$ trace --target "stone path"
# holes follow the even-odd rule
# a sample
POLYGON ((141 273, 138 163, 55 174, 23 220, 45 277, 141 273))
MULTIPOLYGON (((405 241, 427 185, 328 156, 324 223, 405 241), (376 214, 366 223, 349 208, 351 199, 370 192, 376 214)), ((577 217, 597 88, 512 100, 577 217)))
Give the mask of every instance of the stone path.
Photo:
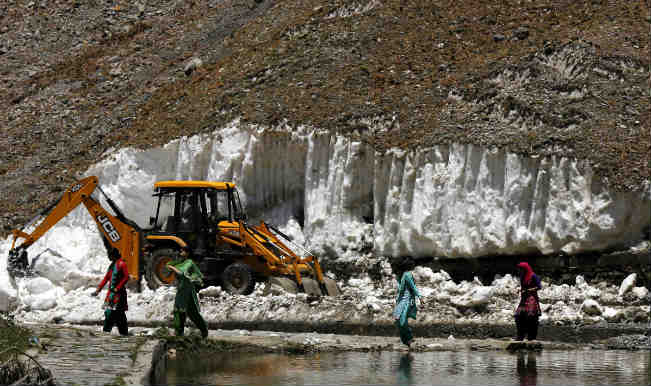
POLYGON ((132 382, 134 374, 146 372, 151 364, 151 356, 152 346, 156 341, 143 336, 132 336, 124 337, 117 335, 103 333, 100 326, 92 328, 76 328, 54 325, 30 325, 29 327, 39 339, 41 347, 35 347, 30 351, 36 354, 36 358, 40 364, 53 372, 57 385, 122 385, 131 383, 140 384, 139 378, 132 382))

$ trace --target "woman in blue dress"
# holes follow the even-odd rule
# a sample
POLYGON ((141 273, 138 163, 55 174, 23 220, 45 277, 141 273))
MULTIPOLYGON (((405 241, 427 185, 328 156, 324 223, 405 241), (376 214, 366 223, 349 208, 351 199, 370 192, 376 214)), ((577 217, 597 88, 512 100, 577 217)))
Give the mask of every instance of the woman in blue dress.
POLYGON ((412 259, 407 256, 395 269, 397 279, 399 283, 398 291, 396 301, 396 306, 393 313, 393 317, 398 328, 402 343, 410 347, 414 339, 411 328, 408 324, 408 318, 416 319, 417 313, 417 301, 421 296, 415 285, 411 271, 415 265, 412 259))

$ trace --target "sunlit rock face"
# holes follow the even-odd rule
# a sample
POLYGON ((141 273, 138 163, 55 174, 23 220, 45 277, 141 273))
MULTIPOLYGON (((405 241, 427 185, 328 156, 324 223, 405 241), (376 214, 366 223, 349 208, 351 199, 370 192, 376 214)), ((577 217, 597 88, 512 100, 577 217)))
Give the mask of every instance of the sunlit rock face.
MULTIPOLYGON (((235 182, 252 221, 263 219, 276 225, 327 259, 351 260, 367 253, 388 256, 476 257, 490 255, 566 252, 570 254, 627 246, 642 239, 644 230, 650 223, 651 204, 649 188, 639 194, 609 190, 582 162, 561 157, 528 158, 498 150, 458 144, 411 151, 393 150, 380 155, 369 144, 303 127, 291 132, 247 126, 236 122, 212 134, 180 139, 160 148, 146 150, 122 149, 90 168, 86 174, 99 176, 101 187, 121 208, 128 217, 145 227, 153 208, 152 191, 154 181, 172 179, 199 179, 235 182)), ((64 243, 55 235, 52 241, 63 256, 85 254, 95 260, 102 245, 90 217, 81 208, 64 220, 61 226, 83 240, 64 243), (64 249, 83 246, 83 252, 64 249)), ((46 248, 49 235, 32 248, 46 248)), ((79 259, 79 270, 87 271, 87 260, 79 259)))

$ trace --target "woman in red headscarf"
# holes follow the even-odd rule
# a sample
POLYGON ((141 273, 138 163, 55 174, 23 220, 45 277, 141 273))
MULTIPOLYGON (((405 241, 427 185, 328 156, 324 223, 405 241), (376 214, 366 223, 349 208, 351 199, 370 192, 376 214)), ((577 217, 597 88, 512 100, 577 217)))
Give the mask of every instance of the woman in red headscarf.
POLYGON ((515 311, 514 315, 517 329, 517 340, 522 341, 526 335, 528 340, 535 340, 537 335, 538 325, 538 320, 541 313, 538 295, 538 290, 542 289, 540 279, 533 271, 529 264, 525 262, 522 262, 517 265, 519 272, 521 287, 521 299, 519 304, 515 311))

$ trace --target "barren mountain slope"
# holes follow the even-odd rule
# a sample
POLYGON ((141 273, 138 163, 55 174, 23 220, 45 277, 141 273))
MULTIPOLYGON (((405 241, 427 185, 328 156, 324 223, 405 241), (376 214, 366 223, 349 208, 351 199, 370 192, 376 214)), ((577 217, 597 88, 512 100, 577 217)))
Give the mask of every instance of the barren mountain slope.
POLYGON ((0 4, 0 122, 4 136, 0 137, 0 232, 5 234, 51 202, 73 178, 111 149, 126 146, 152 147, 182 135, 214 130, 233 118, 278 128, 306 124, 359 137, 381 151, 394 146, 410 148, 440 143, 463 142, 502 147, 521 154, 540 155, 560 154, 586 160, 614 189, 637 190, 648 186, 651 145, 649 32, 651 24, 648 0, 616 1, 441 1, 377 0, 324 2, 313 0, 133 1, 8 0, 0 4), (202 60, 194 67, 189 65, 193 59, 202 60))

